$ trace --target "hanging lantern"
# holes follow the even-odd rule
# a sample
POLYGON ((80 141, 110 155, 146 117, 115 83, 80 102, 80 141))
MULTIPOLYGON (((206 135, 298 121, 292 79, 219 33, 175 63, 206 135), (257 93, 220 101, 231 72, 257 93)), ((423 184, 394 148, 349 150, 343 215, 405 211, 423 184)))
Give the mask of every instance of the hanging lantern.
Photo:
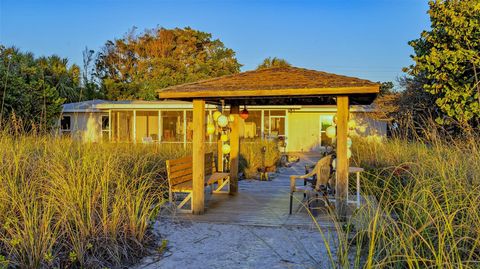
POLYGON ((244 108, 241 112, 240 115, 241 118, 245 120, 249 117, 249 113, 245 105, 244 108))
POLYGON ((347 147, 350 148, 351 148, 352 144, 352 141, 350 137, 348 137, 347 140, 347 147))
POLYGON ((350 159, 352 155, 352 152, 350 148, 348 148, 347 151, 347 158, 350 159))
POLYGON ((231 150, 230 145, 226 144, 225 143, 222 147, 222 153, 225 154, 229 154, 231 150))
POLYGON ((222 114, 221 112, 217 110, 217 111, 214 112, 213 117, 214 121, 217 121, 218 119, 222 114))
POLYGON ((224 134, 222 134, 220 138, 220 140, 224 142, 228 141, 228 135, 224 134))
POLYGON ((214 133, 215 131, 215 125, 211 123, 207 124, 207 134, 210 135, 214 133))
POLYGON ((225 115, 221 115, 217 118, 217 122, 220 127, 226 127, 228 124, 228 119, 225 115))
POLYGON ((230 114, 228 120, 229 118, 229 122, 234 122, 235 117, 234 116, 233 114, 230 114))
POLYGON ((354 128, 355 130, 356 124, 355 120, 351 119, 353 120, 349 120, 348 123, 348 129, 353 130, 354 128))
POLYGON ((333 117, 333 123, 336 124, 337 124, 337 117, 336 113, 333 117))
POLYGON ((332 138, 334 138, 336 135, 336 130, 335 126, 329 126, 326 130, 325 132, 327 137, 332 138))
POLYGON ((360 126, 359 125, 358 129, 360 132, 361 133, 365 133, 366 131, 366 126, 362 126, 364 125, 360 126))
POLYGON ((336 159, 337 158, 333 159, 332 164, 332 168, 335 169, 336 169, 336 159))

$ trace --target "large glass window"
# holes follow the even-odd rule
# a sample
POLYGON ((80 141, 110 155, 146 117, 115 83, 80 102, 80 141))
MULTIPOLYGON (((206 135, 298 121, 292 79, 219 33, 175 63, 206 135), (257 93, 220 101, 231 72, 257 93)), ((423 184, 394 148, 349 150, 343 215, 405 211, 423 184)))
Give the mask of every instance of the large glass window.
POLYGON ((140 111, 136 110, 136 137, 137 141, 148 142, 157 141, 159 136, 158 115, 158 111, 140 111))
POLYGON ((321 138, 320 144, 321 146, 325 146, 332 145, 332 139, 327 137, 326 134, 326 129, 331 126, 333 125, 333 115, 321 115, 320 118, 320 140, 321 138))
POLYGON ((162 128, 163 132, 162 137, 162 141, 167 142, 184 142, 184 121, 183 117, 184 111, 162 111, 162 128))
POLYGON ((284 137, 286 132, 285 133, 286 111, 284 110, 268 110, 270 111, 265 110, 265 116, 264 114, 265 120, 265 131, 269 136, 273 138, 284 137))
POLYGON ((109 125, 109 116, 104 115, 102 116, 101 117, 101 123, 102 139, 104 140, 108 140, 109 138, 109 134, 110 130, 109 125))
POLYGON ((63 115, 61 119, 61 131, 64 132, 70 132, 71 130, 71 116, 67 115, 63 115))
POLYGON ((261 134, 261 123, 262 121, 261 116, 262 112, 259 110, 251 110, 248 117, 245 121, 244 137, 247 138, 255 138, 260 136, 261 134))
POLYGON ((61 134, 64 136, 70 136, 72 131, 72 125, 71 127, 72 122, 71 122, 72 120, 70 115, 66 115, 62 116, 60 124, 61 126, 61 134))

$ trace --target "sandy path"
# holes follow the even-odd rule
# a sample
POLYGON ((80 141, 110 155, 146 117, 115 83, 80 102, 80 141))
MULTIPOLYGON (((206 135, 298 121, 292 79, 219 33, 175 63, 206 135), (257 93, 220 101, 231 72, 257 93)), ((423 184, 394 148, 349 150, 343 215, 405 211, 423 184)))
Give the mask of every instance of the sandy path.
MULTIPOLYGON (((234 225, 228 224, 194 223, 175 223, 165 220, 156 223, 155 229, 163 238, 168 240, 168 249, 162 257, 148 257, 141 262, 137 269, 170 268, 280 268, 331 268, 330 260, 321 235, 319 231, 302 228, 267 227, 234 225)), ((333 231, 325 231, 332 237, 333 231)))

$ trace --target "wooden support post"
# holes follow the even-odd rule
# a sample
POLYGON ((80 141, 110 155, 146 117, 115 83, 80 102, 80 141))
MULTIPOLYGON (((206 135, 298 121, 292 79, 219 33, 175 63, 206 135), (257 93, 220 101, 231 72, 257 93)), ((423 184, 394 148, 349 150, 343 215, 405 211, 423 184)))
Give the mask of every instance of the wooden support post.
POLYGON ((232 124, 232 129, 230 135, 230 167, 230 193, 232 194, 238 192, 238 181, 239 153, 240 147, 239 149, 240 139, 240 129, 241 119, 239 115, 239 105, 232 105, 230 110, 230 114, 234 116, 234 120, 232 124))
POLYGON ((133 110, 133 143, 134 143, 138 142, 136 140, 136 118, 137 120, 136 114, 136 110, 133 110))
POLYGON ((117 128, 116 126, 117 134, 117 142, 121 141, 120 140, 120 113, 121 112, 117 111, 117 128))
POLYGON ((204 172, 205 164, 204 166, 205 158, 205 101, 200 99, 195 99, 193 102, 193 148, 192 155, 193 165, 192 170, 193 184, 192 211, 193 214, 204 214, 204 172))
POLYGON ((110 108, 108 111, 108 117, 109 133, 109 142, 113 141, 112 140, 112 114, 110 108))
POLYGON ((349 105, 349 101, 348 96, 337 96, 337 128, 336 132, 337 136, 337 148, 336 152, 337 156, 336 163, 336 193, 335 197, 336 203, 336 211, 340 221, 345 221, 347 213, 347 207, 348 175, 349 165, 347 155, 347 145, 348 127, 349 105))
POLYGON ((219 172, 223 172, 224 170, 224 157, 222 148, 223 144, 223 143, 220 138, 221 134, 220 133, 217 137, 217 159, 218 157, 217 164, 217 168, 219 172))
POLYGON ((158 143, 161 143, 162 139, 162 134, 163 130, 162 125, 162 115, 161 110, 158 110, 158 116, 157 120, 158 126, 158 143))
MULTIPOLYGON (((183 112, 183 145, 184 149, 186 149, 187 143, 187 113, 185 109, 183 112)), ((205 110, 205 106, 204 104, 204 108, 205 110)))

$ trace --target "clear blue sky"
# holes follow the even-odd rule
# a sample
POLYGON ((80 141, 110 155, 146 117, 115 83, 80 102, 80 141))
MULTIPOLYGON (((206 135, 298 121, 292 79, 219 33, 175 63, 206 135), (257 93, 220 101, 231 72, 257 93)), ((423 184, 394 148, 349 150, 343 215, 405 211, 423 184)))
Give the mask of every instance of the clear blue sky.
POLYGON ((168 28, 189 26, 212 34, 224 42, 226 46, 236 51, 239 62, 243 64, 242 71, 253 69, 267 56, 283 57, 296 66, 369 79, 375 81, 394 81, 398 75, 402 75, 401 68, 411 63, 409 55, 413 52, 406 42, 418 37, 421 31, 429 27, 427 0, 377 0, 253 1, 160 1, 64 0, 58 1, 0 0, 0 43, 9 46, 13 45, 21 49, 34 52, 36 56, 56 54, 68 58, 72 63, 82 64, 82 51, 86 46, 96 51, 108 40, 120 37, 135 25, 139 30, 161 26, 168 28))

